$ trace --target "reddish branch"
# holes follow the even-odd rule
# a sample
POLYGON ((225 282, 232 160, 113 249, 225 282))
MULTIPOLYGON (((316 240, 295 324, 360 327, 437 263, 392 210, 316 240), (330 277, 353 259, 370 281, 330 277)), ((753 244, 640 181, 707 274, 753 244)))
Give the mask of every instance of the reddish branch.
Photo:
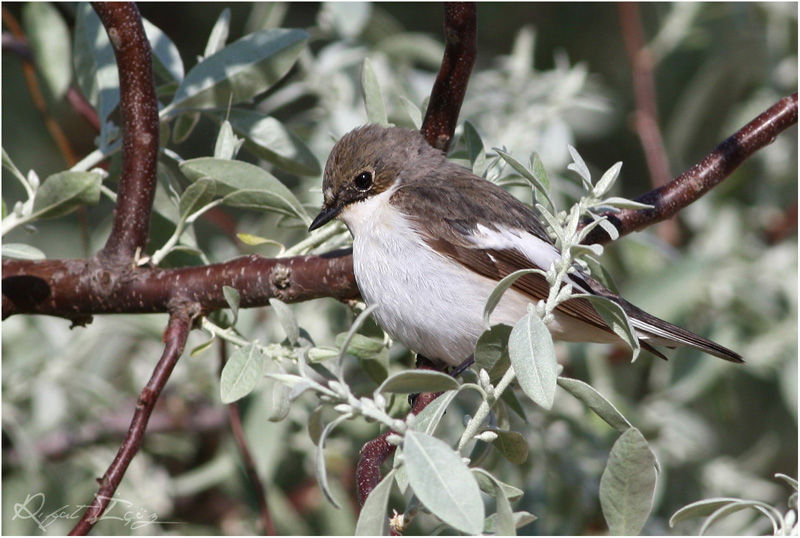
POLYGON ((141 446, 150 415, 172 371, 183 351, 193 321, 199 314, 198 304, 180 303, 173 306, 169 322, 164 334, 165 349, 149 381, 141 393, 128 431, 114 460, 99 483, 100 487, 93 501, 78 523, 71 531, 70 535, 85 535, 91 530, 107 507, 122 479, 131 461, 141 446))
POLYGON ((471 2, 450 2, 445 4, 444 31, 446 44, 441 66, 433 87, 421 132, 432 146, 447 151, 453 137, 471 72, 477 53, 476 35, 477 25, 476 4, 471 2))
POLYGON ((159 129, 158 108, 152 62, 152 52, 146 36, 138 9, 134 3, 96 2, 92 4, 107 32, 117 60, 120 83, 120 106, 123 134, 123 146, 122 165, 112 230, 104 247, 98 254, 98 258, 123 265, 133 259, 138 251, 143 252, 148 239, 151 210, 156 186, 156 171, 159 142, 159 129))
MULTIPOLYGON (((636 201, 651 205, 653 209, 627 210, 607 214, 609 220, 617 227, 621 236, 634 232, 671 217, 703 195, 732 174, 744 161, 759 150, 772 142, 778 134, 797 123, 798 117, 798 97, 796 93, 782 99, 719 145, 699 163, 668 183, 635 199, 636 201)), ((611 238, 598 226, 589 235, 583 243, 607 243, 611 238)))

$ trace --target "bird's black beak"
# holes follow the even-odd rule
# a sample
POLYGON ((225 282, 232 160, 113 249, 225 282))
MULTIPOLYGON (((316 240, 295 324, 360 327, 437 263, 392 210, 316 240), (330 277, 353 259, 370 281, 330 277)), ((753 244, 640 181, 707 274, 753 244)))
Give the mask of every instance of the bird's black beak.
POLYGON ((313 221, 309 227, 308 232, 312 231, 322 226, 333 219, 338 216, 341 211, 342 207, 331 207, 329 208, 323 208, 313 221))

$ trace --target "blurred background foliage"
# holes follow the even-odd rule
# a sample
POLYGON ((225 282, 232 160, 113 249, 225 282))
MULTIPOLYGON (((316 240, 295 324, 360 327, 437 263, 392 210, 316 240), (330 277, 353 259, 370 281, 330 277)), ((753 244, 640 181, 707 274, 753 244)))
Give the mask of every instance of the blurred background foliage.
MULTIPOLYGON (((663 466, 654 509, 645 534, 696 533, 700 522, 689 521, 670 531, 666 521, 681 506, 710 496, 758 499, 783 509, 790 490, 774 473, 797 476, 797 130, 792 128, 742 166, 724 184, 680 214, 678 244, 666 244, 652 229, 629 236, 607 248, 603 261, 627 299, 648 311, 740 351, 748 363, 737 367, 686 349, 671 353, 667 363, 646 355, 631 365, 625 350, 595 345, 558 345, 568 375, 586 380, 612 401, 646 436, 663 466)), ((575 196, 574 180, 566 178, 567 144, 575 145, 595 173, 624 162, 617 194, 631 198, 651 189, 640 143, 631 125, 635 108, 630 63, 623 44, 616 4, 493 3, 478 5, 478 58, 460 119, 474 123, 487 148, 504 146, 523 162, 537 151, 554 181, 557 201, 563 209, 575 196)), ((88 503, 128 424, 138 395, 161 352, 165 315, 98 316, 89 327, 70 330, 66 320, 17 316, 3 322, 3 522, 5 534, 65 534, 75 522, 57 518, 42 532, 31 519, 15 517, 15 504, 43 492, 46 512, 88 503)), ((231 10, 228 42, 265 27, 304 28, 312 37, 286 78, 241 107, 273 116, 303 141, 321 166, 336 137, 367 121, 360 90, 361 64, 369 56, 392 123, 414 127, 414 105, 423 110, 443 52, 440 4, 315 4, 144 3, 140 12, 174 42, 187 71, 195 65, 221 12, 231 10)), ((673 176, 705 156, 715 145, 779 99, 797 90, 797 5, 792 3, 641 4, 645 40, 652 47, 660 123, 673 176)), ((219 396, 220 349, 215 345, 199 355, 182 357, 155 412, 143 446, 116 495, 159 522, 137 529, 116 520, 101 521, 96 531, 102 534, 247 534, 258 532, 257 506, 240 463, 219 396)), ((338 498, 352 500, 337 511, 318 491, 313 469, 314 446, 306 427, 315 399, 298 399, 283 422, 271 422, 272 382, 266 382, 242 403, 245 429, 279 534, 352 534, 355 524, 354 467, 360 447, 380 430, 362 421, 345 422, 325 446, 331 486, 338 498)), ((587 534, 606 530, 597 499, 598 481, 616 434, 560 390, 552 413, 525 402, 527 423, 511 418, 530 444, 529 460, 518 466, 493 453, 482 465, 527 493, 514 506, 540 518, 520 531, 537 534, 587 534)), ((47 132, 24 83, 19 58, 4 48, 2 73, 3 147, 24 175, 33 168, 41 179, 68 167, 47 132)), ((246 246, 234 236, 241 232, 267 237, 290 247, 307 236, 303 228, 271 215, 217 207, 198 220, 188 237, 212 263, 252 252, 275 256, 275 246, 246 246)), ((3 241, 34 245, 50 258, 84 257, 98 250, 109 233, 112 203, 105 197, 97 206, 10 232, 3 241)), ((328 299, 290 306, 317 345, 331 345, 352 320, 351 310, 328 299)), ((246 145, 237 158, 269 168, 312 213, 321 201, 319 170, 293 171, 262 159, 246 145)), ((162 139, 162 144, 184 159, 211 155, 227 101, 204 113, 186 140, 162 139)), ((93 151, 97 134, 40 76, 48 106, 80 157, 93 151)), ((240 311, 238 329, 263 343, 281 342, 285 336, 271 309, 240 311)), ((768 532, 768 523, 753 512, 740 512, 711 528, 722 535, 768 532)), ((150 253, 162 246, 175 228, 168 217, 154 215, 150 253)), ((371 392, 375 386, 353 358, 348 376, 355 391, 371 392)), ((24 197, 24 190, 3 170, 3 199, 8 208, 24 197)), ((414 363, 403 347, 392 346, 392 372, 414 363)), ((58 3, 57 10, 72 33, 79 6, 58 3)), ((408 532, 428 535, 437 528, 433 518, 419 517, 408 532)), ((25 19, 26 4, 3 4, 30 32, 37 24, 25 19)), ((172 253, 162 265, 201 263, 196 254, 172 253)), ((463 415, 452 408, 444 420, 457 430, 463 415)), ((114 189, 119 154, 111 159, 108 185, 114 189)), ((208 336, 195 330, 186 350, 205 342, 208 336)), ((347 237, 343 234, 317 250, 330 250, 347 237)), ((464 144, 456 140, 451 153, 463 157, 464 144)), ((405 502, 398 496, 391 504, 401 511, 405 502)))

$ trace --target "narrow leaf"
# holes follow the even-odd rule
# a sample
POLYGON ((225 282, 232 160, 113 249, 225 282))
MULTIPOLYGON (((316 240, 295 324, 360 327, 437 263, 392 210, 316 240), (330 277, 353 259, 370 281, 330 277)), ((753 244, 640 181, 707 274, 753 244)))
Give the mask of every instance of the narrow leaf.
POLYGON ((240 295, 238 291, 234 288, 229 286, 223 285, 223 294, 233 314, 234 319, 231 325, 235 325, 238 318, 238 312, 240 301, 240 295))
POLYGON ((70 32, 68 26, 59 12, 50 2, 31 2, 23 5, 22 12, 22 21, 28 41, 34 53, 37 65, 50 92, 56 100, 61 99, 68 89, 72 77, 70 32))
POLYGON ((468 120, 464 124, 464 138, 473 172, 479 174, 482 169, 485 162, 485 151, 483 142, 476 128, 468 120))
POLYGON ((527 459, 529 451, 527 442, 523 436, 518 432, 490 428, 487 430, 496 433, 498 437, 492 442, 494 448, 499 452, 510 462, 516 464, 523 464, 527 459))
POLYGON ((439 398, 437 398, 416 415, 412 429, 432 436, 444 415, 448 406, 458 394, 458 390, 444 392, 439 398))
POLYGON ((216 193, 216 184, 212 179, 206 178, 201 178, 191 185, 188 186, 181 196, 179 204, 179 211, 180 217, 183 221, 190 215, 210 202, 214 197, 216 193))
POLYGON ((415 129, 419 129, 422 124, 422 114, 419 108, 412 102, 408 99, 401 96, 400 100, 404 110, 415 129))
POLYGON ((582 402, 612 427, 621 433, 632 427, 628 420, 615 408, 615 406, 590 385, 580 380, 562 377, 558 377, 557 384, 566 390, 576 398, 582 402))
POLYGON ((622 166, 622 162, 617 162, 603 174, 603 175, 597 182, 594 187, 592 192, 595 197, 600 198, 608 192, 618 177, 622 166))
POLYGON ((639 535, 651 511, 657 478, 656 461, 644 437, 637 428, 630 428, 620 435, 612 448, 607 465, 601 477, 599 496, 603 513, 612 535, 639 535))
POLYGON ((231 160, 236 156, 244 141, 236 137, 230 124, 228 121, 223 121, 216 140, 213 156, 218 159, 231 160))
POLYGON ((412 371, 403 371, 395 374, 386 379, 377 390, 383 393, 394 393, 409 394, 429 392, 440 392, 459 389, 459 382, 449 375, 431 370, 414 370, 412 371))
POLYGON ((252 391, 263 376, 265 364, 263 356, 255 346, 250 344, 235 351, 226 363, 221 374, 220 385, 220 393, 222 402, 227 404, 235 401, 247 395, 252 391))
MULTIPOLYGON (((385 348, 384 341, 367 337, 356 333, 351 336, 350 342, 347 348, 346 353, 354 356, 360 359, 372 359, 385 348)), ((348 333, 341 333, 336 336, 335 344, 340 350, 343 345, 348 333)))
POLYGON ((295 29, 266 29, 249 34, 205 59, 189 71, 176 92, 172 102, 161 111, 162 116, 173 115, 180 110, 193 110, 214 108, 239 103, 267 90, 284 76, 294 64, 298 56, 305 46, 309 36, 307 32, 295 29))
POLYGON ((521 387, 527 396, 543 408, 550 409, 553 403, 558 372, 558 367, 551 335, 546 326, 536 313, 532 312, 522 318, 513 329, 509 338, 509 356, 521 387))
POLYGON ((534 177, 543 187, 546 191, 550 191, 550 181, 543 163, 538 153, 533 153, 531 160, 531 171, 534 177))
POLYGON ((272 400, 272 409, 268 417, 269 422, 279 422, 285 419, 289 414, 292 401, 291 394, 293 388, 279 382, 273 383, 272 400))
POLYGON ((168 36, 159 28, 143 17, 142 21, 147 38, 150 43, 153 53, 154 69, 157 75, 168 81, 176 88, 178 83, 183 79, 184 73, 184 66, 178 49, 168 36))
POLYGON ((355 536, 388 536, 389 532, 387 510, 389 498, 394 480, 395 470, 391 470, 386 475, 370 493, 361 509, 355 531, 355 536))
POLYGON ((441 520, 458 530, 468 534, 478 534, 483 530, 484 507, 476 480, 465 463, 451 447, 439 439, 410 429, 406 434, 403 444, 406 468, 410 486, 423 505, 441 520))
POLYGON ((717 497, 702 500, 690 504, 683 507, 674 513, 669 521, 670 528, 678 523, 692 518, 709 516, 720 508, 728 505, 732 503, 736 503, 742 500, 737 498, 717 497))
POLYGON ((499 485, 502 489, 508 499, 513 502, 519 500, 524 495, 524 491, 499 480, 484 469, 478 468, 472 468, 471 471, 475 477, 481 491, 493 497, 495 496, 495 485, 499 485))
POLYGON ((223 48, 228 38, 231 14, 230 8, 224 8, 217 19, 211 32, 203 54, 204 57, 209 57, 223 48))
POLYGON ((486 476, 491 483, 493 491, 492 493, 496 500, 496 511, 495 516, 492 522, 492 530, 495 535, 502 536, 516 536, 516 529, 510 503, 502 484, 489 473, 474 473, 478 476, 486 476))
POLYGON ((15 243, 11 244, 2 244, 2 257, 9 258, 32 260, 42 260, 46 258, 45 254, 37 248, 26 244, 15 243))
POLYGON ((369 306, 357 316, 350 328, 342 343, 338 354, 335 368, 337 376, 342 377, 344 356, 352 340, 359 329, 366 321, 369 316, 378 306, 377 303, 369 306))
POLYGON ((551 207, 554 205, 549 196, 549 187, 546 188, 544 184, 521 163, 508 153, 497 148, 493 148, 500 156, 505 161, 517 172, 533 186, 548 201, 551 207))
POLYGON ((324 453, 324 445, 327 438, 338 425, 351 417, 351 414, 345 414, 338 417, 326 425, 321 434, 319 439, 315 456, 315 467, 319 485, 323 493, 329 502, 337 508, 341 508, 339 504, 333 497, 328 485, 324 453))
POLYGON ((603 200, 603 205, 614 207, 620 209, 648 209, 653 207, 652 205, 646 204, 623 198, 619 197, 611 197, 603 200))
POLYGON ((605 297, 585 294, 575 294, 572 298, 584 298, 589 300, 603 319, 613 331, 618 336, 630 347, 633 352, 632 361, 635 361, 641 350, 641 345, 627 315, 622 307, 617 303, 605 297))
POLYGON ((289 341, 292 345, 296 345, 300 335, 299 325, 293 311, 288 305, 276 298, 270 298, 269 302, 283 329, 286 334, 289 341))
POLYGON ((362 94, 364 99, 368 122, 388 126, 388 121, 385 106, 379 83, 373 69, 369 59, 365 57, 362 67, 361 84, 362 94))
POLYGON ((486 329, 490 329, 490 318, 491 314, 499 303, 504 293, 513 285, 516 280, 526 274, 538 273, 545 277, 545 272, 539 269, 520 269, 508 275, 499 281, 488 298, 484 308, 483 317, 484 325, 486 329))
POLYGON ((577 173, 580 177, 587 189, 592 189, 591 179, 591 175, 588 168, 580 155, 575 148, 568 144, 568 149, 573 159, 573 163, 569 164, 567 168, 577 173))
POLYGON ((76 209, 80 206, 90 204, 95 204, 99 201, 102 176, 95 172, 80 172, 66 171, 49 176, 42 184, 37 191, 34 200, 32 218, 52 218, 64 215, 76 209))
POLYGON ((513 327, 503 324, 493 325, 489 330, 483 332, 477 341, 474 354, 475 364, 479 369, 485 369, 490 375, 490 379, 495 379, 502 369, 503 373, 509 364, 508 345, 508 340, 513 327))

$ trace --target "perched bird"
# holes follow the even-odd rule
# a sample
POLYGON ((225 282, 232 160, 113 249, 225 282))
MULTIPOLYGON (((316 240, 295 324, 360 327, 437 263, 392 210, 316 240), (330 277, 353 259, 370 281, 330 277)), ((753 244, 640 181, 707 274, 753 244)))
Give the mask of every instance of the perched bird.
MULTIPOLYGON (((538 268, 546 271, 561 255, 533 211, 502 188, 447 160, 443 152, 430 146, 418 131, 368 125, 349 132, 338 141, 327 160, 323 182, 324 205, 308 230, 313 230, 336 218, 343 220, 353 237, 354 274, 362 296, 368 305, 377 304, 372 316, 391 336, 423 356, 455 367, 471 357, 476 343, 485 328, 482 315, 487 299, 500 278, 522 268, 538 268)), ((740 355, 716 343, 653 316, 627 302, 584 273, 575 270, 564 285, 571 285, 575 292, 609 297, 625 310, 643 346, 663 358, 652 346, 688 346, 732 362, 743 362, 740 355)), ((587 342, 621 342, 587 299, 575 298, 559 304, 548 327, 555 340, 587 342)), ((527 313, 528 304, 547 298, 550 286, 543 276, 532 272, 518 279, 504 295, 491 315, 490 322, 513 325, 527 313)))

